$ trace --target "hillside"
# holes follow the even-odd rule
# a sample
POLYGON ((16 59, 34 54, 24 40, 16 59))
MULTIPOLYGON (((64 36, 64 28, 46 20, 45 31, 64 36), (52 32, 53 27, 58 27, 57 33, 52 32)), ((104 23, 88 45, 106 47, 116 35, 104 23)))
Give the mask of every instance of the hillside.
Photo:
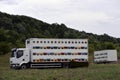
MULTIPOLYGON (((89 52, 92 53, 93 53, 94 50, 109 49, 115 49, 115 47, 118 51, 118 54, 120 51, 120 38, 115 38, 110 36, 106 34, 101 35, 97 35, 92 33, 87 33, 84 31, 80 31, 69 28, 64 24, 59 24, 55 23, 51 24, 35 19, 30 17, 17 15, 12 15, 5 13, 0 12, 0 54, 4 54, 9 52, 11 48, 16 47, 24 47, 24 43, 27 38, 36 38, 34 37, 41 38, 88 38, 89 40, 89 52)), ((120 59, 120 56, 119 57, 120 59)))

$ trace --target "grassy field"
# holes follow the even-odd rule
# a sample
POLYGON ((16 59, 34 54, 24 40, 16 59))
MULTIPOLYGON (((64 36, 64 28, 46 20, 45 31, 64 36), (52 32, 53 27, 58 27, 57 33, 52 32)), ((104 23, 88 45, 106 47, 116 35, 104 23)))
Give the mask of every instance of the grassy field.
POLYGON ((55 69, 35 69, 19 70, 14 70, 9 68, 9 62, 8 64, 9 60, 9 55, 3 55, 5 56, 0 56, 0 80, 120 80, 120 64, 89 64, 91 65, 87 68, 73 68, 67 69, 63 68, 55 69))

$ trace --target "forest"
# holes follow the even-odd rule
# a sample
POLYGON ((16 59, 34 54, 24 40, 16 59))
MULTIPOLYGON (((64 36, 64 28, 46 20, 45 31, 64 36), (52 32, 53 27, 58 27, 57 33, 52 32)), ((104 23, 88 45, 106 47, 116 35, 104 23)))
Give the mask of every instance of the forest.
POLYGON ((95 50, 113 49, 117 49, 118 53, 118 58, 120 58, 120 38, 116 38, 109 35, 105 33, 101 34, 103 35, 99 35, 92 33, 88 33, 84 31, 81 31, 69 28, 63 23, 60 24, 56 23, 49 24, 49 23, 38 20, 34 18, 22 15, 13 15, 1 12, 0 13, 0 55, 2 55, 6 54, 10 52, 12 48, 23 47, 25 47, 25 40, 29 38, 67 38, 84 39, 88 39, 89 43, 89 54, 92 55, 95 50))

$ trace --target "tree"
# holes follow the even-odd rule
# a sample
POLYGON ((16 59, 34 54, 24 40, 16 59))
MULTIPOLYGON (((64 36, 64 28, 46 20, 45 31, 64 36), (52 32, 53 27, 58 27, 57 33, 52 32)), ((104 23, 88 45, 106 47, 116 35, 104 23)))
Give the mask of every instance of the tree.
POLYGON ((111 49, 115 49, 115 45, 111 42, 100 42, 96 44, 95 45, 95 50, 100 50, 111 49))
POLYGON ((104 45, 105 45, 105 49, 115 49, 115 47, 113 43, 111 42, 105 42, 104 45))

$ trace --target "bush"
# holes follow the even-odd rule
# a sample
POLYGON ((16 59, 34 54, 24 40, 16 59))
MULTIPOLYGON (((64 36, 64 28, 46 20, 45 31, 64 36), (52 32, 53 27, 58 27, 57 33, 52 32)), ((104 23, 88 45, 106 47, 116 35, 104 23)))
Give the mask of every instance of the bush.
POLYGON ((11 48, 10 47, 10 43, 4 42, 0 42, 0 55, 6 54, 6 53, 10 52, 11 48))

